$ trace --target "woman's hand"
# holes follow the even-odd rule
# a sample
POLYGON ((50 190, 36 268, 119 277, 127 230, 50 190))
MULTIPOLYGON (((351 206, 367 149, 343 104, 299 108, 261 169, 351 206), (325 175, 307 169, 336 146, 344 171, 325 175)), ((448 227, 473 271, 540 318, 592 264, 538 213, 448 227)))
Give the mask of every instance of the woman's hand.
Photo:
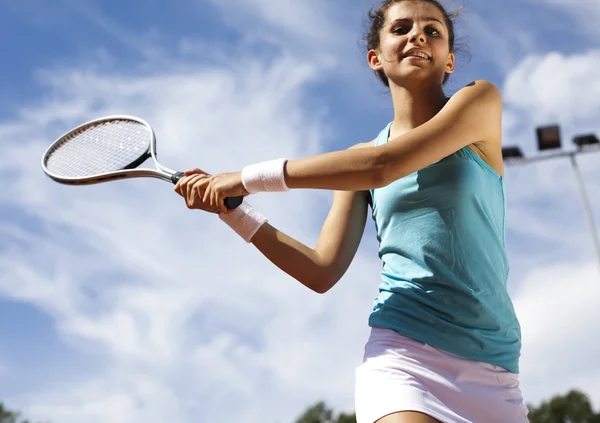
POLYGON ((212 213, 220 213, 220 209, 217 207, 213 207, 204 201, 204 191, 206 186, 205 182, 212 176, 199 169, 185 171, 185 176, 177 182, 174 189, 176 193, 183 197, 189 209, 194 209, 201 210, 212 213))
POLYGON ((224 203, 225 198, 236 197, 249 195, 242 182, 241 171, 234 173, 224 173, 205 178, 198 182, 196 186, 198 193, 203 193, 203 203, 219 210, 224 213, 231 212, 227 208, 224 203))

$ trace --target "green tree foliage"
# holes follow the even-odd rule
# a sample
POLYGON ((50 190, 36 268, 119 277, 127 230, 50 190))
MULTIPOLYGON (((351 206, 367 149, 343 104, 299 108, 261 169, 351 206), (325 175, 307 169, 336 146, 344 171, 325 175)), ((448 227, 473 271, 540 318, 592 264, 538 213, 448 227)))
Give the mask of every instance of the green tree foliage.
POLYGON ((593 411, 591 403, 587 395, 577 390, 573 390, 565 395, 561 395, 555 396, 549 400, 544 402, 538 407, 529 406, 530 411, 529 418, 531 423, 600 423, 600 414, 593 411))
POLYGON ((21 414, 19 412, 13 411, 7 409, 1 401, 0 404, 0 423, 30 423, 30 420, 21 420, 20 418, 21 414))
POLYGON ((319 402, 305 411, 296 421, 295 423, 356 423, 355 415, 340 414, 337 418, 334 418, 334 412, 323 402, 319 402))
POLYGON ((345 414, 343 413, 339 415, 337 420, 336 423, 355 423, 357 422, 355 414, 345 414))
POLYGON ((0 423, 17 423, 18 414, 9 410, 6 409, 2 403, 0 403, 0 423))
POLYGON ((332 418, 333 412, 328 408, 324 402, 319 402, 305 411, 305 413, 299 417, 296 421, 296 423, 332 423, 332 418))
MULTIPOLYGON (((564 395, 557 395, 547 401, 542 402, 539 406, 528 405, 530 412, 529 417, 530 423, 600 423, 600 412, 594 413, 591 402, 586 394, 577 390, 573 390, 564 395)), ((325 402, 319 402, 307 410, 302 416, 297 419, 295 423, 356 423, 356 418, 354 414, 341 414, 335 419, 333 409, 328 408, 325 402)), ((1 419, 0 423, 4 423, 1 419)))

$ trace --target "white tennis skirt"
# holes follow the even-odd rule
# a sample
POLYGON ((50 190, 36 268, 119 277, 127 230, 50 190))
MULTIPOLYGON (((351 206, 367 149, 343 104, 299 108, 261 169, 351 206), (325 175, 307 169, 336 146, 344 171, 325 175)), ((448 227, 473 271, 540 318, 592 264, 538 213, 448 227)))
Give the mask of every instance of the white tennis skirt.
POLYGON ((412 411, 424 413, 444 423, 528 423, 528 408, 524 405, 517 375, 495 365, 469 360, 434 348, 426 344, 407 338, 389 329, 373 328, 365 349, 364 361, 356 370, 355 410, 358 423, 373 423, 388 415, 403 411, 412 411))

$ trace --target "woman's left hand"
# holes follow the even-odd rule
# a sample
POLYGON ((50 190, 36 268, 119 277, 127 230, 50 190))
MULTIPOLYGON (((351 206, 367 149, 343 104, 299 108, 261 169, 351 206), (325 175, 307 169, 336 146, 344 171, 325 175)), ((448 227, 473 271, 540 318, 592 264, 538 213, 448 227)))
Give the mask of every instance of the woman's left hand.
POLYGON ((203 201, 212 207, 220 209, 224 213, 230 212, 224 204, 224 199, 232 197, 245 196, 249 195, 242 182, 242 176, 240 171, 235 173, 224 173, 215 175, 206 179, 200 183, 199 189, 205 189, 204 194, 203 201))

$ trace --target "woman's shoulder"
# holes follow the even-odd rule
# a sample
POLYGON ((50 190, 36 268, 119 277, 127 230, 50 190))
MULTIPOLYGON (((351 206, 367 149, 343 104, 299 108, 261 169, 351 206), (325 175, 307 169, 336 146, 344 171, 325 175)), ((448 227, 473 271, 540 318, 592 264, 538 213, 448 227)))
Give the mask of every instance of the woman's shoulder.
POLYGON ((502 102, 502 94, 496 85, 492 82, 488 80, 480 79, 471 82, 460 89, 450 97, 452 98, 458 98, 464 101, 469 101, 479 103, 502 102))
POLYGON ((498 90, 494 83, 489 80, 483 79, 477 79, 465 85, 465 87, 474 86, 478 86, 482 88, 489 89, 494 89, 498 90))
POLYGON ((472 121, 479 125, 484 125, 486 129, 485 136, 479 141, 474 142, 467 147, 482 159, 494 170, 500 175, 504 175, 504 168, 501 150, 502 144, 502 97, 500 91, 492 82, 485 80, 476 80, 466 86, 456 93, 455 96, 461 93, 464 97, 461 101, 464 107, 468 107, 473 112, 472 117, 472 121))
POLYGON ((462 127, 474 137, 480 140, 496 139, 499 135, 501 131, 503 108, 503 100, 499 89, 491 82, 487 80, 476 80, 466 85, 451 96, 440 114, 440 125, 444 127, 455 126, 457 121, 462 122, 462 127))

